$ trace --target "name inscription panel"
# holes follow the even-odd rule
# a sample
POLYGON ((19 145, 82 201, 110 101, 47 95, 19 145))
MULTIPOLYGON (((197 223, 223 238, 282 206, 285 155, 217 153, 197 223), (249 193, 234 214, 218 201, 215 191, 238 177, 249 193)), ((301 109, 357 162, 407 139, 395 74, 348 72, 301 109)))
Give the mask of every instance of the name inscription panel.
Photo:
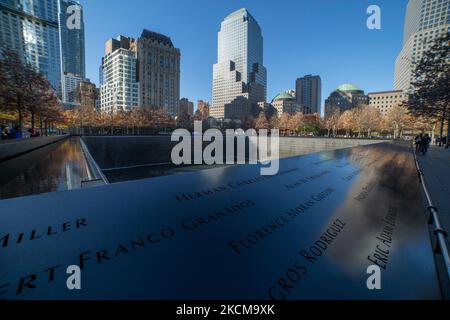
POLYGON ((440 295, 432 251, 413 160, 407 148, 392 144, 377 144, 369 146, 326 152, 281 160, 279 173, 275 176, 260 176, 259 165, 243 165, 122 183, 99 187, 0 201, 0 299, 325 299, 438 299, 440 295), (70 264, 82 267, 81 290, 68 290, 66 269, 70 264), (368 290, 366 283, 369 276, 366 271, 369 265, 379 265, 381 272, 381 290, 368 290))

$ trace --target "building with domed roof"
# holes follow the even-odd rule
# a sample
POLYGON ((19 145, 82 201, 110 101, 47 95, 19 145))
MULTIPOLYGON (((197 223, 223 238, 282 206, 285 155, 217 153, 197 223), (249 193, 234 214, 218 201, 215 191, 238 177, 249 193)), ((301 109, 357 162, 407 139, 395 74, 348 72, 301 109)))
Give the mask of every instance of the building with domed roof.
POLYGON ((337 87, 330 95, 325 101, 325 115, 332 109, 337 108, 342 112, 364 104, 368 104, 369 100, 367 95, 365 95, 364 91, 355 85, 346 83, 337 87))
POLYGON ((276 110, 279 118, 283 113, 295 114, 293 113, 301 112, 301 108, 296 99, 291 93, 287 92, 282 92, 277 95, 272 101, 272 105, 276 110))

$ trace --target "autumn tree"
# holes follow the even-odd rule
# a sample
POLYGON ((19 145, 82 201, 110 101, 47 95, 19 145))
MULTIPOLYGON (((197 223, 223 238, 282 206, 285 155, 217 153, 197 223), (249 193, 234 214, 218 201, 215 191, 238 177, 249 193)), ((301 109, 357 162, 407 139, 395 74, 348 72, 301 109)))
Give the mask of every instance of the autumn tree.
POLYGON ((18 123, 21 130, 23 124, 23 120, 28 108, 30 108, 33 102, 33 97, 27 89, 32 84, 35 77, 35 72, 33 68, 30 64, 23 63, 19 55, 15 52, 8 50, 4 50, 1 55, 0 64, 0 74, 2 74, 2 84, 0 87, 0 98, 2 102, 1 106, 3 110, 10 110, 16 112, 18 116, 18 123))
POLYGON ((192 116, 187 113, 183 113, 177 117, 176 122, 178 127, 184 128, 190 130, 188 129, 193 129, 194 121, 194 117, 192 116))
POLYGON ((338 128, 344 130, 346 136, 350 136, 350 134, 353 128, 353 121, 354 115, 352 111, 350 110, 346 110, 340 115, 338 123, 338 128))
POLYGON ((312 134, 316 135, 319 134, 321 126, 321 118, 319 114, 317 113, 313 113, 315 114, 308 114, 302 115, 302 121, 301 128, 303 132, 303 134, 312 134))
POLYGON ((242 125, 244 130, 252 128, 255 128, 255 123, 256 119, 252 116, 248 115, 242 119, 242 125))
POLYGON ((30 96, 30 100, 34 101, 27 106, 27 110, 31 116, 31 128, 34 129, 35 125, 36 117, 39 117, 41 122, 45 119, 50 122, 54 116, 54 120, 58 119, 61 114, 61 111, 55 91, 52 89, 50 84, 46 78, 40 73, 36 72, 32 72, 29 76, 32 80, 32 82, 27 84, 26 90, 30 96))
POLYGON ((290 117, 291 117, 289 113, 282 113, 278 121, 278 126, 282 134, 286 135, 286 133, 289 129, 290 121, 290 117))
POLYGON ((381 131, 382 123, 382 115, 380 111, 375 107, 366 105, 362 105, 359 110, 360 123, 362 130, 366 132, 368 137, 370 137, 373 131, 381 131))
POLYGON ((257 130, 264 129, 270 129, 270 124, 264 113, 265 112, 261 112, 258 116, 255 121, 255 129, 259 129, 257 130))
POLYGON ((31 114, 31 127, 35 128, 36 116, 40 117, 41 127, 44 121, 48 125, 52 125, 57 122, 61 121, 62 111, 57 100, 56 94, 47 79, 30 64, 22 61, 18 53, 10 50, 3 50, 0 54, 0 72, 1 76, 0 97, 0 108, 4 111, 11 111, 17 114, 19 129, 23 128, 24 118, 27 114, 31 114))
POLYGON ((298 134, 302 127, 304 123, 303 122, 303 114, 299 112, 298 112, 294 114, 289 118, 288 129, 292 133, 296 133, 298 134))
POLYGON ((413 74, 415 81, 412 82, 413 89, 406 104, 409 110, 415 115, 423 116, 429 119, 440 119, 441 137, 443 136, 444 123, 447 122, 447 141, 446 148, 449 148, 450 132, 450 64, 450 35, 447 31, 445 34, 429 41, 431 42, 431 48, 425 51, 421 59, 417 62, 413 62, 413 74))
POLYGON ((393 132, 394 138, 401 138, 404 128, 408 126, 412 121, 408 108, 402 105, 396 105, 389 109, 386 120, 388 125, 393 132))
POLYGON ((279 127, 279 119, 277 113, 275 113, 268 119, 269 123, 269 127, 273 129, 275 128, 278 129, 279 127))
POLYGON ((341 113, 339 108, 335 107, 332 107, 328 108, 324 119, 323 124, 327 132, 328 138, 330 135, 331 131, 333 136, 336 136, 337 128, 338 126, 341 113))

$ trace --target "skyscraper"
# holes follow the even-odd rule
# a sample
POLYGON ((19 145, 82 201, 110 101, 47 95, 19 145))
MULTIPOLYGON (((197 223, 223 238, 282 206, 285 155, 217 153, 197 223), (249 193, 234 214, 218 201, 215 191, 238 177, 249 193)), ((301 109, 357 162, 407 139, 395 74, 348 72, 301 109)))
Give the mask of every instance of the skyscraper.
POLYGON ((70 73, 85 79, 85 33, 83 11, 82 6, 77 2, 70 0, 59 0, 60 7, 59 12, 59 22, 60 28, 59 28, 61 43, 61 67, 64 73, 70 73), (79 28, 73 28, 69 29, 67 22, 75 11, 80 14, 80 23, 79 28))
POLYGON ((320 76, 307 75, 303 77, 296 80, 296 96, 297 102, 302 108, 304 113, 321 113, 321 80, 320 76))
POLYGON ((138 74, 140 86, 140 99, 142 107, 159 108, 163 108, 169 115, 176 116, 178 111, 178 104, 180 97, 180 50, 174 46, 170 38, 164 35, 154 32, 148 30, 144 30, 137 42, 137 56, 139 63, 138 70, 138 74))
POLYGON ((254 107, 261 101, 266 101, 266 70, 263 64, 263 39, 260 27, 257 22, 249 12, 244 8, 230 14, 222 21, 220 30, 218 34, 218 61, 213 67, 213 102, 210 111, 210 115, 216 118, 238 118, 252 113, 254 107))
POLYGON ((61 98, 65 107, 72 107, 77 105, 75 97, 78 84, 85 79, 85 43, 83 13, 82 6, 77 2, 70 0, 59 0, 59 28, 61 64, 62 75, 61 76, 61 98), (69 28, 68 23, 70 18, 74 13, 79 14, 79 26, 69 28))
POLYGON ((18 53, 22 59, 32 65, 47 78, 55 90, 60 89, 61 71, 59 30, 58 15, 58 0, 25 1, 19 0, 0 0, 0 48, 5 49, 10 49, 18 53))
POLYGON ((102 64, 100 68, 100 109, 102 112, 115 113, 118 111, 129 111, 133 108, 139 106, 139 84, 137 80, 137 44, 135 39, 122 36, 117 38, 108 40, 105 45, 105 55, 102 59, 102 64))
POLYGON ((84 30, 82 6, 74 1, 68 0, 0 0, 0 48, 6 48, 17 52, 23 60, 31 64, 48 79, 52 86, 62 98, 70 93, 64 95, 63 91, 66 86, 62 81, 64 74, 85 78, 84 30), (80 20, 79 29, 67 29, 67 20, 71 14, 74 5, 76 7, 80 20))
POLYGON ((423 55, 433 44, 433 39, 450 31, 450 0, 409 0, 407 6, 404 27, 402 49, 396 60, 395 66, 394 85, 394 90, 400 90, 407 91, 411 89, 411 84, 414 80, 412 72, 412 63, 420 60, 423 55))

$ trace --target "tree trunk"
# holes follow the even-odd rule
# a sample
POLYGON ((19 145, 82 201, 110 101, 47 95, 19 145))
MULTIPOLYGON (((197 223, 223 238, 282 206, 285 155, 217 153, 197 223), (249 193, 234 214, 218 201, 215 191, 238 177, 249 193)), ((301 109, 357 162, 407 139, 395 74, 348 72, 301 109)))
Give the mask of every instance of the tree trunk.
POLYGON ((450 144, 450 117, 449 118, 447 121, 447 136, 445 148, 448 149, 450 144))
POLYGON ((41 116, 39 117, 40 127, 40 133, 42 136, 43 132, 43 120, 41 116))
POLYGON ((19 118, 19 130, 22 130, 23 122, 23 114, 20 108, 18 112, 19 118))
POLYGON ((432 129, 431 142, 433 144, 434 144, 435 138, 435 133, 436 123, 433 123, 432 129))
POLYGON ((80 109, 80 135, 83 135, 84 133, 84 131, 83 118, 82 113, 80 109))
POLYGON ((440 132, 439 147, 443 146, 442 145, 443 132, 444 128, 444 117, 441 118, 440 127, 440 132))
POLYGON ((33 130, 35 126, 35 113, 33 112, 31 112, 31 129, 33 130))

